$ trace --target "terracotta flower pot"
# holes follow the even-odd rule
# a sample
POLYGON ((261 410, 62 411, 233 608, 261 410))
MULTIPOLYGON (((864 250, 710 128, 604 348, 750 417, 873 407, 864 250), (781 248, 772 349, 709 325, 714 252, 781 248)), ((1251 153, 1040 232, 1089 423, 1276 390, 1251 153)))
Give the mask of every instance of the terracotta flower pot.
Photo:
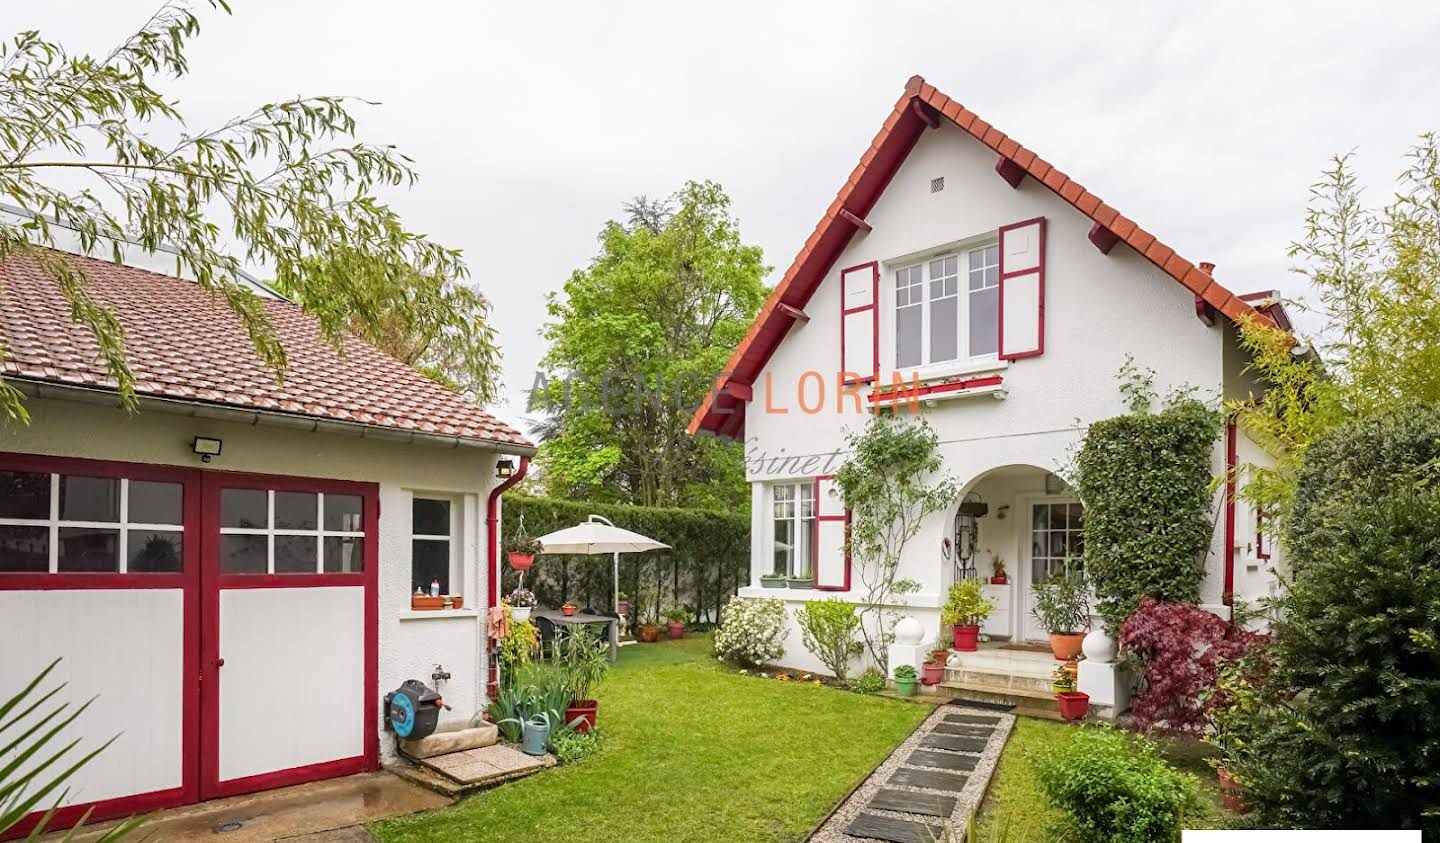
POLYGON ((617 602, 616 611, 622 618, 628 616, 630 612, 630 605, 628 600, 622 599, 617 602))
POLYGON ((963 652, 974 652, 978 650, 978 638, 980 627, 974 624, 962 625, 957 624, 953 628, 953 641, 955 650, 963 652))
POLYGON ((652 624, 641 624, 637 630, 637 639, 643 643, 654 643, 659 640, 660 632, 660 626, 652 624))
POLYGON ((685 630, 685 626, 684 622, 670 622, 668 625, 668 632, 670 640, 678 640, 683 638, 685 630))
POLYGON ((561 607, 562 613, 566 616, 572 616, 576 614, 577 610, 575 606, 567 603, 561 607))
POLYGON ((1085 633, 1069 634, 1057 634, 1053 633, 1049 636, 1052 652, 1056 660, 1067 661, 1074 658, 1081 653, 1083 641, 1085 637, 1085 633))
POLYGON ((444 597, 436 596, 436 597, 416 595, 412 595, 412 610, 439 610, 443 608, 444 602, 444 597))
POLYGON ((533 566, 535 555, 531 554, 515 552, 510 552, 508 556, 511 567, 515 570, 520 571, 527 571, 533 566))
POLYGON ((1059 711, 1063 719, 1070 721, 1075 721, 1084 719, 1088 715, 1089 697, 1087 693, 1075 691, 1069 691, 1056 694, 1059 711))
POLYGON ((945 665, 944 661, 927 661, 922 664, 922 683, 928 686, 932 686, 940 684, 944 679, 944 675, 945 665))
POLYGON ((567 708, 565 714, 565 721, 567 725, 573 723, 575 732, 589 732, 595 725, 598 708, 598 702, 594 700, 573 700, 567 708))
POLYGON ((463 596, 459 595, 454 595, 452 598, 452 607, 455 609, 463 609, 463 596))

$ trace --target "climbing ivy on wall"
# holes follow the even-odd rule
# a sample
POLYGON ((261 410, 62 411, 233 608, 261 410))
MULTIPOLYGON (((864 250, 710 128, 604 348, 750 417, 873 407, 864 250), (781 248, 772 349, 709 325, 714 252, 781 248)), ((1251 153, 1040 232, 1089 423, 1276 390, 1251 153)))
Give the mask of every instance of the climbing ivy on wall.
MULTIPOLYGON (((610 519, 617 527, 632 530, 671 546, 670 550, 620 555, 620 591, 629 597, 636 621, 651 620, 671 608, 685 608, 692 622, 716 623, 721 605, 749 580, 750 526, 748 516, 709 510, 610 505, 507 494, 503 497, 502 536, 508 540, 518 531, 523 516, 524 533, 533 538, 584 522, 592 513, 610 519)), ((610 555, 587 556, 541 554, 526 576, 526 586, 535 592, 540 605, 558 607, 566 602, 608 610, 613 586, 613 567, 610 555)), ((503 563, 502 596, 518 585, 518 574, 503 563)))
POLYGON ((1096 592, 1097 610, 1113 634, 1146 595, 1161 601, 1197 602, 1214 528, 1212 454, 1224 422, 1221 411, 1182 389, 1159 401, 1153 390, 1153 373, 1136 367, 1128 359, 1118 378, 1130 412, 1091 425, 1076 456, 1074 470, 1077 490, 1084 504, 1085 563, 1096 592))

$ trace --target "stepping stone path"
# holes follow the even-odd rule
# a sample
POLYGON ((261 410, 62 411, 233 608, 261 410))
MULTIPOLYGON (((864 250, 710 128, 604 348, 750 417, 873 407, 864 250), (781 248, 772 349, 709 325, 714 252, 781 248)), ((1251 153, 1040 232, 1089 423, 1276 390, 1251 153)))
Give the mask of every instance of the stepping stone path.
POLYGON ((951 704, 940 707, 891 754, 811 838, 812 843, 846 843, 877 840, 892 843, 934 843, 949 834, 951 840, 963 840, 966 823, 977 807, 1013 725, 1013 715, 951 704))

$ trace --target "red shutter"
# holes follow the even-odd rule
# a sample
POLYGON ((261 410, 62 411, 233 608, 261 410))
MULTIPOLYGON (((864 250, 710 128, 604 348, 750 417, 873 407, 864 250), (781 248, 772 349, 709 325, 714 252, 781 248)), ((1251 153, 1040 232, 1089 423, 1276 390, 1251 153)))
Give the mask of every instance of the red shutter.
POLYGON ((815 556, 814 573, 814 585, 817 590, 850 591, 851 562, 848 548, 850 513, 844 506, 839 488, 831 475, 815 477, 815 522, 813 543, 815 556))
POLYGON ((841 270, 841 346, 840 371, 858 374, 860 382, 874 381, 878 374, 878 290, 879 282, 878 263, 871 262, 841 270))
POLYGON ((999 358, 1009 360, 1039 355, 1044 353, 1044 308, 1046 219, 1042 217, 1004 226, 999 229, 1000 277, 999 332, 999 358))

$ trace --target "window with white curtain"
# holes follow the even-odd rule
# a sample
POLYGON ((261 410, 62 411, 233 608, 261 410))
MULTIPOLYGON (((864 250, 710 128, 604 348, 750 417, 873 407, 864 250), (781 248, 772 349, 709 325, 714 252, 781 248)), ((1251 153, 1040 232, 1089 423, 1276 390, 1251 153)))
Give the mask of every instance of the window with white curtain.
POLYGON ((799 578, 811 576, 813 571, 813 552, 812 541, 815 519, 814 485, 812 481, 772 485, 772 516, 773 574, 799 578))

